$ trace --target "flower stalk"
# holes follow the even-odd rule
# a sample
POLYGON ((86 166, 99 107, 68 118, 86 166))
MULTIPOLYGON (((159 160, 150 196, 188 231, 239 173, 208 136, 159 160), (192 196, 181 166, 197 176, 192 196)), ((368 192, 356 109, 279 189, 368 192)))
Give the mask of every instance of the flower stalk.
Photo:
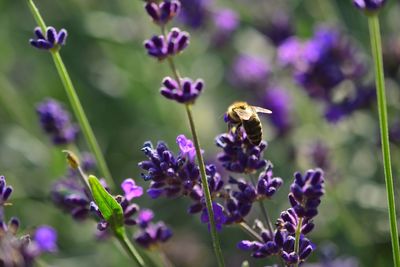
MULTIPOLYGON (((78 121, 88 145, 89 145, 90 149, 95 157, 100 170, 102 176, 109 178, 112 186, 115 186, 112 177, 98 143, 93 131, 90 125, 78 96, 72 82, 68 72, 59 53, 58 49, 51 49, 50 51, 58 73, 62 82, 75 115, 78 121)), ((28 0, 28 5, 33 16, 36 22, 42 30, 44 32, 46 32, 46 25, 38 9, 32 0, 28 0)))
MULTIPOLYGON (((298 223, 295 234, 295 239, 294 250, 297 255, 299 255, 300 239, 301 232, 301 228, 303 223, 303 218, 300 218, 298 222, 298 223)), ((298 266, 298 263, 296 263, 296 267, 298 266)))
POLYGON ((369 31, 370 35, 371 47, 375 67, 376 87, 380 128, 381 142, 386 188, 389 213, 389 218, 391 238, 394 262, 394 267, 400 267, 400 252, 395 205, 394 189, 391 165, 390 152, 387 111, 385 91, 385 86, 382 55, 381 39, 379 19, 377 14, 373 14, 368 17, 369 31))

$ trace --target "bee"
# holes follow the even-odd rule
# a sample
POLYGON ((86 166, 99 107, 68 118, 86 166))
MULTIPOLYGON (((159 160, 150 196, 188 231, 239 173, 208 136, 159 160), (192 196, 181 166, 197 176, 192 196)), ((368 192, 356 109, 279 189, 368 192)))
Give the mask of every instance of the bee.
POLYGON ((270 110, 255 106, 252 106, 245 102, 235 102, 229 106, 225 117, 227 122, 229 122, 237 127, 242 125, 246 133, 247 137, 251 144, 255 145, 259 145, 262 139, 262 125, 257 113, 263 113, 270 114, 273 112, 270 110))

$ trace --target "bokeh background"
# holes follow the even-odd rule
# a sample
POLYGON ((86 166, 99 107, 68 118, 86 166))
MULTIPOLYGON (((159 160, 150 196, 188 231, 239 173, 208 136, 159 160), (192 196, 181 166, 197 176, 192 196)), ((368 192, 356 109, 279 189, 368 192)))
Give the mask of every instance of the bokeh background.
MULTIPOLYGON (((234 100, 245 100, 254 105, 270 107, 268 92, 277 87, 285 95, 282 101, 286 111, 281 119, 286 119, 284 130, 268 116, 262 116, 265 138, 269 145, 264 156, 274 164, 274 173, 283 178, 285 184, 274 199, 265 204, 275 220, 281 211, 289 207, 287 195, 293 172, 322 166, 326 172, 326 193, 311 238, 319 247, 309 261, 317 266, 392 266, 385 188, 379 142, 378 118, 374 100, 333 123, 325 117, 326 102, 311 97, 293 78, 292 72, 280 64, 277 54, 279 47, 274 38, 278 34, 295 37, 305 41, 312 39, 316 30, 322 26, 336 29, 354 48, 349 55, 357 55, 363 63, 362 83, 366 86, 373 85, 373 67, 370 55, 367 20, 348 0, 268 1, 185 0, 184 13, 174 24, 191 33, 191 43, 188 49, 177 58, 178 67, 184 76, 205 79, 206 89, 193 108, 200 138, 208 162, 215 161, 218 151, 213 138, 227 129, 222 117, 226 109, 234 100), (244 55, 258 59, 256 66, 235 63, 244 55)), ((165 140, 176 152, 175 138, 179 134, 191 136, 183 107, 159 96, 160 80, 171 73, 166 66, 147 56, 142 42, 160 30, 146 16, 140 0, 76 0, 64 1, 36 0, 37 4, 48 25, 68 29, 69 37, 61 53, 114 177, 118 181, 131 177, 146 188, 148 184, 141 179, 137 163, 144 159, 141 148, 145 141, 165 140)), ((21 219, 23 232, 28 233, 41 224, 51 224, 59 233, 59 252, 42 258, 49 266, 133 266, 114 241, 100 242, 94 239, 95 222, 78 223, 52 204, 49 194, 52 183, 64 175, 67 167, 60 147, 54 147, 48 137, 41 130, 35 110, 37 104, 50 96, 71 109, 49 53, 31 48, 28 42, 35 24, 25 1, 2 0, 0 6, 0 172, 14 188, 13 205, 6 210, 7 217, 14 215, 21 219)), ((153 200, 145 196, 138 200, 139 205, 154 209, 157 219, 163 220, 173 229, 174 237, 162 247, 175 266, 216 266, 207 229, 197 217, 186 213, 188 202, 184 199, 165 199, 153 200)), ((384 66, 391 69, 387 81, 392 153, 396 192, 398 197, 400 166, 400 130, 399 124, 400 94, 400 80, 397 66, 400 61, 399 1, 389 1, 381 16, 385 52, 388 56, 384 66)), ((220 238, 228 267, 240 266, 243 260, 248 259, 252 267, 270 265, 269 259, 253 260, 247 253, 236 249, 237 242, 248 237, 233 225, 222 230, 220 238)), ((355 85, 349 78, 334 87, 338 101, 355 85)), ((83 150, 88 150, 81 135, 77 145, 83 150)), ((254 206, 251 218, 259 217, 259 211, 254 206)))

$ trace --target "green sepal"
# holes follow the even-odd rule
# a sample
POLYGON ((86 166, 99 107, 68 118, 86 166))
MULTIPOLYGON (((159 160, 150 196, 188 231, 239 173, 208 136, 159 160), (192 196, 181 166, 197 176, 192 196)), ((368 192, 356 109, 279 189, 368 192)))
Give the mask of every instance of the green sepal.
POLYGON ((111 228, 117 236, 121 237, 125 234, 124 225, 124 221, 123 210, 121 206, 114 198, 111 194, 107 192, 96 177, 91 174, 88 179, 93 199, 97 205, 101 213, 105 220, 109 223, 111 228))

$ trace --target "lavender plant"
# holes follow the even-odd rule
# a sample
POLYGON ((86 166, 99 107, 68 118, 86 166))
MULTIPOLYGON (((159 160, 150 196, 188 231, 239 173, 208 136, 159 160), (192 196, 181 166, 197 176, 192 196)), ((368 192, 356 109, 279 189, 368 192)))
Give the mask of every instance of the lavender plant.
POLYGON ((7 185, 6 180, 4 176, 0 176, 0 265, 5 267, 12 266, 29 267, 34 266, 35 262, 40 255, 44 253, 53 253, 57 251, 57 233, 52 227, 44 225, 37 227, 32 237, 29 235, 25 235, 21 236, 17 235, 20 227, 20 222, 18 218, 13 217, 6 223, 5 210, 6 206, 11 205, 9 200, 14 189, 9 185, 7 185))
POLYGON ((33 29, 37 39, 30 39, 30 43, 33 47, 50 52, 53 59, 59 75, 67 94, 68 98, 85 137, 86 140, 93 154, 96 158, 97 163, 104 177, 108 177, 112 183, 114 182, 96 138, 90 125, 75 89, 65 66, 60 55, 59 51, 64 44, 65 46, 67 35, 67 31, 62 28, 59 32, 53 27, 47 27, 37 8, 32 0, 28 0, 28 5, 33 16, 36 22, 39 26, 33 29))

